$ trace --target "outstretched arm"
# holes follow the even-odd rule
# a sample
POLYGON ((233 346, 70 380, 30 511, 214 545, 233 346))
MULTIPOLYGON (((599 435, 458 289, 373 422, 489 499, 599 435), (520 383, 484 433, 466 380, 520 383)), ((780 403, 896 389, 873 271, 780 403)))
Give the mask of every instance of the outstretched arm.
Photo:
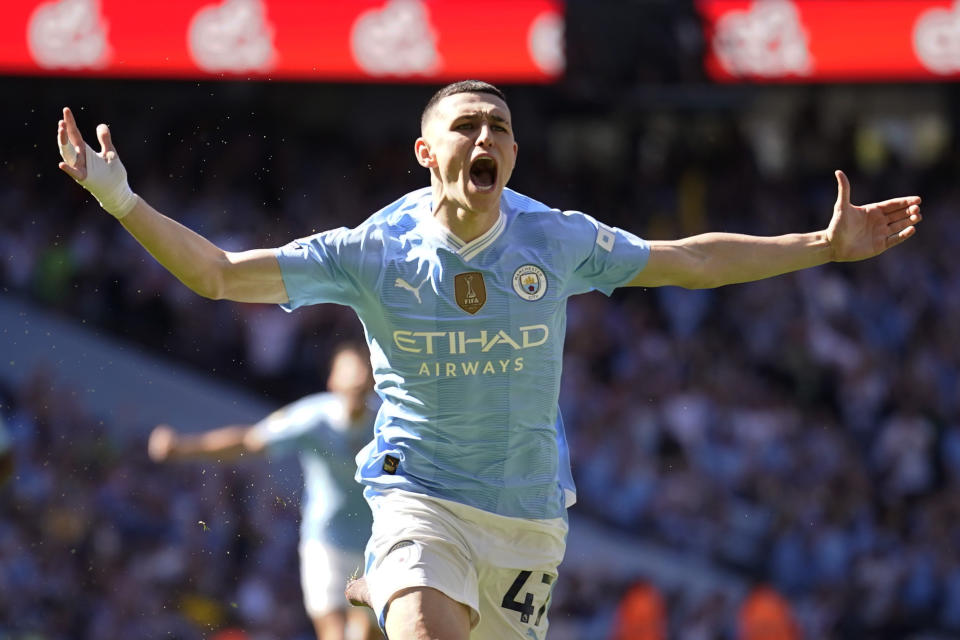
POLYGON ((722 233, 708 233, 674 241, 653 241, 647 265, 628 285, 645 287, 674 285, 692 289, 713 287, 762 279, 834 261, 858 261, 878 255, 913 236, 921 219, 918 196, 902 197, 861 206, 851 205, 849 183, 843 171, 837 171, 838 195, 831 221, 825 231, 769 237, 722 233))
POLYGON ((288 299, 278 262, 272 250, 260 249, 241 252, 224 251, 203 237, 159 212, 130 190, 125 169, 118 156, 107 125, 98 124, 97 135, 102 151, 96 152, 84 142, 70 108, 63 108, 63 119, 58 122, 58 145, 63 161, 58 164, 61 169, 94 195, 103 208, 116 217, 127 230, 156 260, 193 291, 204 297, 244 302, 285 303, 288 299))
POLYGON ((235 459, 246 453, 258 454, 265 448, 265 443, 252 425, 231 425, 196 434, 185 434, 179 433, 169 425, 161 424, 154 428, 148 439, 148 453, 150 458, 158 463, 170 460, 224 459, 229 460, 235 459))

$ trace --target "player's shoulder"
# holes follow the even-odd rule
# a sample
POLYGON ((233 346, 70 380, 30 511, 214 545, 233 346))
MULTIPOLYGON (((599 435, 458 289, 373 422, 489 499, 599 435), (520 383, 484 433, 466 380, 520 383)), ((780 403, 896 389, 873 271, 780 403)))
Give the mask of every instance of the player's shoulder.
POLYGON ((591 224, 595 225, 596 221, 590 216, 582 212, 573 210, 563 210, 545 204, 533 198, 507 188, 504 190, 501 203, 504 213, 510 218, 529 222, 569 224, 575 225, 591 224))
POLYGON ((363 256, 372 259, 393 240, 403 236, 406 232, 415 227, 421 211, 430 209, 430 187, 408 193, 382 208, 354 227, 339 227, 316 233, 306 237, 297 239, 295 243, 303 245, 318 243, 329 246, 335 246, 340 251, 363 256))
POLYGON ((341 418, 342 408, 338 403, 335 394, 321 392, 302 397, 282 407, 263 420, 258 426, 269 442, 277 442, 285 440, 305 439, 310 440, 332 430, 332 424, 341 418))
POLYGON ((335 394, 330 392, 318 392, 304 396, 292 403, 289 407, 292 410, 309 412, 319 414, 326 414, 340 405, 339 397, 335 394))
POLYGON ((505 188, 501 204, 504 212, 515 231, 535 229, 547 238, 565 242, 580 238, 587 242, 591 242, 598 227, 598 222, 591 216, 582 212, 573 210, 563 210, 549 206, 530 197, 505 188))
POLYGON ((508 218, 516 218, 536 216, 554 216, 560 214, 560 210, 551 207, 535 199, 508 188, 504 188, 501 199, 501 208, 508 218))
POLYGON ((357 229, 376 229, 388 232, 395 236, 403 233, 415 227, 423 216, 424 211, 430 212, 432 201, 432 191, 430 187, 425 187, 406 194, 380 209, 359 225, 357 229))
POLYGON ((331 409, 330 393, 322 392, 304 396, 276 410, 269 416, 268 421, 275 423, 300 423, 314 421, 328 414, 331 409))

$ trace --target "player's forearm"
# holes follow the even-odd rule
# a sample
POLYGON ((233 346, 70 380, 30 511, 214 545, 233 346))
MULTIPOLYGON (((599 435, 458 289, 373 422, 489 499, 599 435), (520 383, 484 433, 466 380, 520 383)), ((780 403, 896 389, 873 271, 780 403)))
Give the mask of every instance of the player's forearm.
POLYGON ((832 259, 830 246, 823 231, 802 234, 791 234, 773 237, 759 237, 734 234, 709 234, 702 242, 713 248, 704 273, 708 278, 710 287, 758 280, 824 264, 832 259))
POLYGON ((199 295, 210 298, 221 298, 223 289, 223 272, 228 263, 225 252, 203 237, 181 224, 157 211, 141 197, 135 207, 119 221, 127 230, 158 262, 188 287, 199 295))
POLYGON ((178 460, 217 459, 224 459, 231 460, 239 457, 249 451, 246 443, 249 426, 228 426, 203 433, 195 434, 178 434, 171 443, 170 450, 170 458, 178 460))
POLYGON ((831 260, 831 248, 824 231, 771 237, 763 237, 724 233, 709 233, 690 237, 671 243, 662 243, 660 247, 673 254, 667 259, 661 284, 670 284, 692 289, 708 288, 763 279, 823 264, 831 260))

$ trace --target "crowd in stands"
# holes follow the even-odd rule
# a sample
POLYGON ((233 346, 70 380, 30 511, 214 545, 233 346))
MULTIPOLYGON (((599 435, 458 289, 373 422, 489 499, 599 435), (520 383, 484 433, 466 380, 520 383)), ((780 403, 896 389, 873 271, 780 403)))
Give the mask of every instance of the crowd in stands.
MULTIPOLYGON (((960 229, 956 109, 930 107, 923 122, 896 111, 878 114, 854 106, 831 113, 832 95, 811 89, 790 113, 770 112, 766 127, 748 108, 675 111, 616 107, 579 113, 555 91, 526 89, 510 93, 521 154, 511 187, 559 208, 580 209, 651 240, 714 230, 769 234, 811 230, 826 225, 835 196, 834 167, 848 171, 856 203, 919 192, 925 219, 916 238, 874 261, 822 267, 757 283, 699 292, 670 288, 586 295, 571 300, 561 400, 579 492, 577 512, 775 591, 799 637, 821 640, 856 638, 936 640, 960 636, 960 229)), ((28 385, 3 390, 0 412, 15 468, 0 490, 0 638, 310 638, 309 624, 301 610, 296 564, 296 496, 270 485, 261 466, 195 465, 175 473, 149 464, 142 440, 114 441, 107 427, 46 371, 36 371, 28 385)), ((322 229, 353 224, 428 179, 412 158, 420 95, 412 88, 336 88, 321 106, 318 92, 300 104, 285 100, 298 88, 257 89, 251 97, 228 85, 180 86, 188 111, 152 102, 74 105, 85 134, 107 119, 135 190, 176 219, 229 249, 276 246, 322 229)), ((52 130, 59 105, 46 98, 13 143, 38 149, 6 162, 0 193, 0 218, 0 291, 242 385, 281 404, 316 389, 324 377, 314 364, 340 340, 361 330, 349 309, 325 305, 286 313, 277 307, 204 301, 170 277, 87 195, 57 172, 52 130)), ((696 596, 648 583, 642 574, 625 580, 562 569, 551 609, 551 640, 643 639, 728 640, 744 638, 745 602, 720 591, 696 596), (627 633, 617 607, 637 583, 652 592, 639 610, 660 612, 662 631, 627 633)), ((775 598, 754 609, 778 610, 775 598)), ((944 105, 957 97, 944 88, 944 105)))

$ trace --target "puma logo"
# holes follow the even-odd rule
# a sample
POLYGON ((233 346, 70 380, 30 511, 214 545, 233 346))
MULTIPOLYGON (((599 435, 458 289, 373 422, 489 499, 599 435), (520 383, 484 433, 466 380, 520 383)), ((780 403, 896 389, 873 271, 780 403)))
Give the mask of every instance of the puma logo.
POLYGON ((428 275, 418 287, 414 287, 403 279, 398 277, 395 282, 395 287, 407 290, 413 294, 419 304, 422 304, 420 293, 420 290, 425 283, 430 279, 428 275))

